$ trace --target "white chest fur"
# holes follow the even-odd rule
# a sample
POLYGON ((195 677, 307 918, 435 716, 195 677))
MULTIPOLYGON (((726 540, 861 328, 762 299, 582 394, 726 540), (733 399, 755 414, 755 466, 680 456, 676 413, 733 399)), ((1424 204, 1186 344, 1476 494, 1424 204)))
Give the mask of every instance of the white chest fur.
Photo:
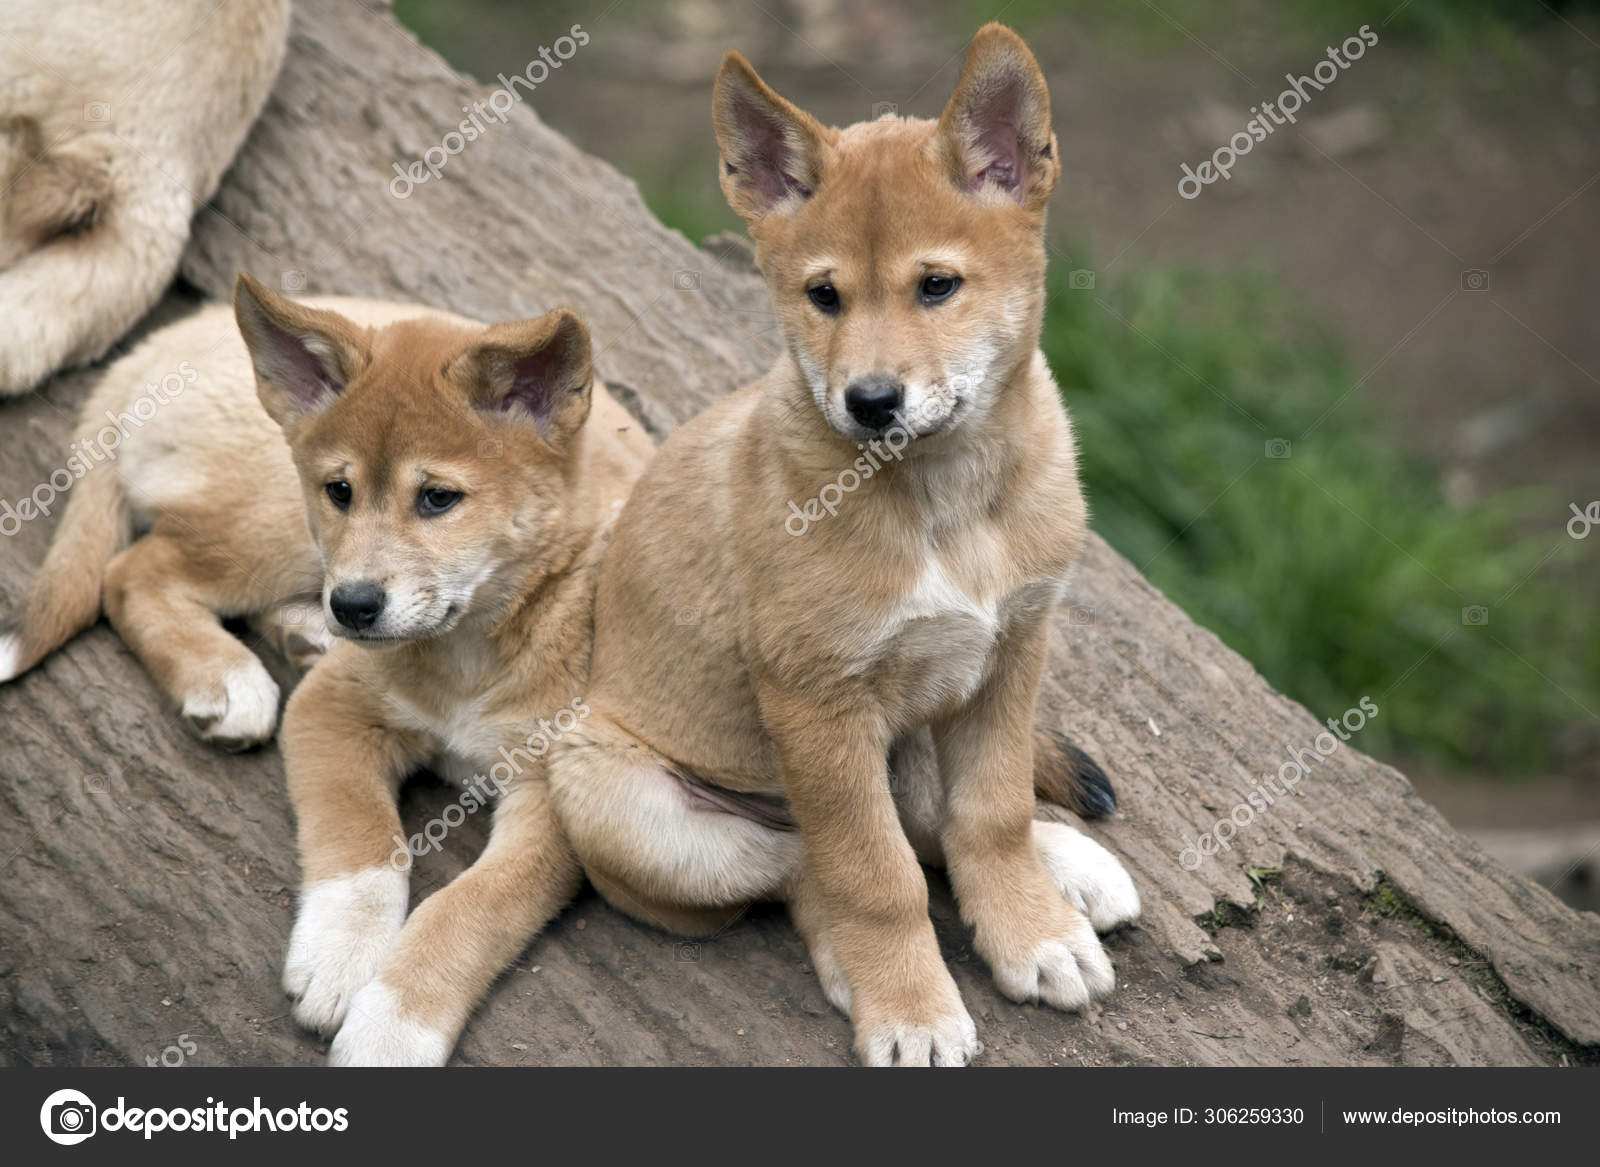
POLYGON ((498 759, 497 749, 504 741, 504 727, 485 717, 492 695, 486 693, 473 699, 453 702, 441 709, 426 709, 390 692, 388 701, 398 724, 426 735, 436 749, 431 766, 441 777, 464 786, 488 772, 486 768, 498 759))
POLYGON ((941 709, 964 703, 974 696, 993 668, 998 644, 1019 619, 1040 612, 1058 599, 1061 585, 1057 580, 1034 581, 994 595, 977 594, 959 584, 937 554, 929 554, 918 578, 883 622, 861 660, 861 672, 882 680, 880 691, 906 727, 941 709))

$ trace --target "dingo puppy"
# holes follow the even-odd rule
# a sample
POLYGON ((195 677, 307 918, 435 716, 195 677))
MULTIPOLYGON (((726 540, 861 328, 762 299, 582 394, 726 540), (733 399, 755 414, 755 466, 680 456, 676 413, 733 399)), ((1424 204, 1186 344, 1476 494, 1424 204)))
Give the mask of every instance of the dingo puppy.
POLYGON ((151 307, 174 277, 195 213, 209 200, 268 96, 283 56, 289 20, 289 0, 6 0, 0 24, 0 321, 0 397, 25 392, 60 368, 97 359, 151 307))
POLYGON ((551 755, 551 787, 570 840, 597 888, 618 908, 674 930, 709 932, 754 899, 786 899, 831 1001, 854 1020, 856 1052, 866 1064, 965 1064, 980 1050, 976 1031, 937 948, 918 860, 944 863, 978 949, 1006 996, 1076 1010, 1113 989, 1113 969, 1094 933, 1135 917, 1139 898, 1122 866, 1096 843, 1063 824, 1034 822, 1035 788, 1085 810, 1114 807, 1099 768, 1032 725, 1052 609, 1086 528, 1071 426, 1037 344, 1045 301, 1044 211, 1060 170, 1044 78, 1024 43, 1010 30, 989 24, 973 39, 958 86, 938 123, 890 117, 840 130, 827 128, 770 90, 736 52, 724 59, 713 96, 723 191, 750 226, 787 344, 772 370, 671 435, 626 505, 600 574, 588 720, 551 755))
POLYGON ((582 876, 551 808, 542 765, 548 742, 584 718, 594 579, 606 534, 654 447, 642 429, 593 377, 587 329, 570 311, 489 327, 415 307, 333 298, 291 302, 240 276, 235 320, 219 305, 166 328, 113 366, 85 409, 89 427, 121 415, 147 419, 79 482, 29 602, 23 630, 0 644, 23 667, 95 618, 102 588, 110 621, 206 739, 240 747, 270 736, 278 691, 259 660, 219 624, 219 616, 267 615, 305 661, 328 649, 289 700, 280 740, 298 824, 303 891, 283 975, 297 1021, 335 1037, 330 1058, 337 1064, 443 1064, 471 1011, 494 978, 576 891, 582 876), (491 839, 480 860, 406 919, 411 854, 395 806, 400 782, 420 765, 479 778, 458 801, 452 827, 499 793, 491 839), (150 409, 129 403, 176 371, 176 380, 150 409), (112 558, 135 522, 149 531, 112 558))

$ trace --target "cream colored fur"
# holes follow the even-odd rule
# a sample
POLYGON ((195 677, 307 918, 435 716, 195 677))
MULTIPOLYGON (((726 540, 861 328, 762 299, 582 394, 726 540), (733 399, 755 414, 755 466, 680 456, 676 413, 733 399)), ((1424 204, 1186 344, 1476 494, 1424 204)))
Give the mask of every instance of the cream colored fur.
POLYGON ((153 305, 173 278, 195 214, 209 200, 267 98, 285 50, 289 0, 6 0, 0 8, 0 321, 0 396, 25 392, 59 369, 97 359, 153 305))
POLYGON ((577 890, 582 876, 549 802, 544 759, 549 739, 581 724, 591 640, 593 585, 603 547, 628 491, 654 450, 648 436, 593 377, 587 329, 565 309, 531 321, 489 326, 419 307, 340 298, 287 301, 242 276, 236 311, 213 305, 157 333, 109 369, 86 405, 78 450, 125 413, 127 434, 77 482, 19 629, 0 640, 12 671, 26 668, 95 618, 103 604, 113 624, 202 738, 241 749, 271 737, 280 695, 260 659, 218 621, 237 616, 310 671, 289 700, 280 738, 298 825, 303 888, 283 975, 297 1021, 336 1038, 332 1059, 341 1065, 442 1063, 488 985, 577 890), (396 790, 408 774, 422 766, 477 780, 456 811, 494 815, 490 843, 473 866, 406 916, 413 847, 396 811, 396 790), (332 596, 350 580, 381 584, 402 616, 357 628, 336 622, 332 596), (423 514, 424 496, 443 489, 459 498, 442 513, 423 514), (350 491, 341 507, 327 489, 336 480, 350 491))

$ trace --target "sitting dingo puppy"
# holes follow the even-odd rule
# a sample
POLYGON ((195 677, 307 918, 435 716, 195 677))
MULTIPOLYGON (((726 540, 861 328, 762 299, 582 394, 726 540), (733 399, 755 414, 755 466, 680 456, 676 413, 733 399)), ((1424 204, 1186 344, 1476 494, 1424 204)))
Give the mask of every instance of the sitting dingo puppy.
POLYGON ((1075 1010, 1113 989, 1113 969, 1094 933, 1135 917, 1139 898, 1122 866, 1097 844, 1063 824, 1034 822, 1035 788, 1084 809, 1110 809, 1109 788, 1093 763, 1032 726, 1051 613, 1086 528, 1071 427, 1037 343, 1045 301, 1044 207, 1060 172, 1045 80, 1024 43, 1008 29, 990 24, 975 36, 955 93, 938 123, 889 117, 841 130, 826 128, 769 89, 736 52, 724 59, 713 99, 724 192, 750 226, 788 346, 771 371, 672 434, 628 501, 600 572, 588 720, 551 755, 551 787, 570 840, 596 887, 618 908, 674 930, 711 932, 755 899, 786 899, 831 1001, 854 1020, 856 1052, 866 1064, 965 1065, 981 1046, 937 945, 917 858, 944 864, 978 949, 1006 996, 1075 1010))
MULTIPOLYGON (((443 1064, 468 1016, 493 979, 577 890, 582 877, 550 804, 543 767, 547 741, 584 717, 593 589, 603 543, 628 491, 654 450, 648 435, 593 378, 588 331, 571 311, 491 327, 415 307, 333 298, 291 302, 240 276, 234 318, 213 306, 158 333, 110 369, 85 410, 90 424, 122 411, 147 421, 78 484, 11 648, 26 665, 96 616, 102 573, 107 615, 204 737, 239 746, 270 736, 279 695, 260 661, 220 625, 218 617, 268 613, 307 659, 338 636, 291 696, 280 739, 298 824, 303 891, 283 975, 297 1021, 335 1037, 330 1058, 337 1064, 443 1064), (421 765, 492 780, 498 797, 491 840, 477 863, 406 918, 410 856, 395 805, 400 781, 421 765), (181 370, 165 401, 145 410, 129 403, 162 370, 181 370), (135 521, 149 531, 111 559, 135 521)), ((490 791, 482 779, 460 798, 461 815, 478 809, 490 791)))
POLYGON ((58 369, 96 359, 154 305, 175 274, 196 213, 212 195, 268 96, 284 54, 289 18, 289 0, 5 0, 0 18, 0 322, 0 397, 26 392, 58 369))

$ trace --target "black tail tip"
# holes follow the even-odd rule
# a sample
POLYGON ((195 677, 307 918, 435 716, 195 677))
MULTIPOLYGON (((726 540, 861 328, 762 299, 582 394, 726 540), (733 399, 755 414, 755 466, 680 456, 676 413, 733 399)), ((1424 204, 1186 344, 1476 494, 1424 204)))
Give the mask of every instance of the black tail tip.
POLYGON ((1117 795, 1111 781, 1099 764, 1080 749, 1067 743, 1065 750, 1077 771, 1085 813, 1089 818, 1107 817, 1116 813, 1118 809, 1117 795))
POLYGON ((1058 731, 1050 730, 1049 736, 1059 755, 1055 765, 1048 768, 1057 780, 1048 784, 1053 788, 1042 791, 1048 796, 1061 795, 1063 803, 1087 818, 1102 818, 1115 814, 1118 809, 1117 795, 1110 779, 1098 763, 1058 731))

